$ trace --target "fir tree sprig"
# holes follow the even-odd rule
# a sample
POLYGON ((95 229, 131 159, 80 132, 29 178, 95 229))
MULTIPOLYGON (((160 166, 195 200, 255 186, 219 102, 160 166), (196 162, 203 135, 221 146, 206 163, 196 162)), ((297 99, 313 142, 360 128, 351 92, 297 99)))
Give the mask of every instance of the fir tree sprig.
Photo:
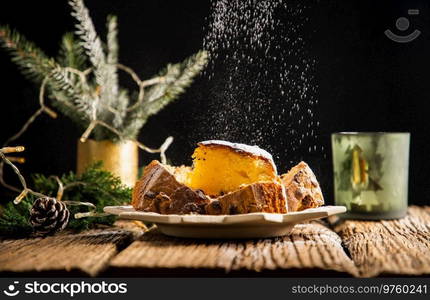
MULTIPOLYGON (((36 83, 41 84, 46 78, 49 89, 50 96, 60 100, 58 106, 62 106, 61 100, 68 103, 69 107, 65 111, 77 111, 73 102, 80 98, 80 93, 76 90, 76 85, 70 81, 70 79, 65 70, 53 59, 46 56, 44 52, 37 47, 16 31, 9 28, 9 26, 0 26, 0 46, 9 52, 12 57, 12 61, 17 64, 24 76, 36 83)), ((78 118, 72 114, 74 120, 82 120, 82 115, 78 118)))
POLYGON ((145 102, 149 103, 145 109, 149 116, 155 114, 172 101, 177 99, 179 95, 185 92, 185 89, 191 85, 194 77, 202 71, 208 62, 208 53, 205 51, 199 51, 198 53, 186 59, 184 62, 176 64, 170 64, 158 75, 165 78, 165 81, 151 88, 146 95, 147 95, 144 99, 145 102), (152 92, 152 90, 158 90, 158 92, 152 92))
POLYGON ((97 33, 88 9, 84 4, 83 0, 69 0, 73 15, 77 21, 75 34, 68 33, 63 36, 59 52, 55 59, 47 56, 42 50, 15 31, 6 26, 0 26, 0 46, 9 52, 13 60, 26 76, 41 86, 40 94, 44 95, 44 88, 48 89, 46 95, 51 99, 54 106, 85 130, 81 137, 82 142, 90 137, 97 140, 110 140, 115 141, 127 139, 136 141, 140 148, 151 153, 160 153, 161 158, 165 159, 165 151, 173 139, 169 136, 159 149, 152 149, 137 141, 138 134, 149 118, 181 95, 205 66, 208 59, 208 52, 202 51, 178 64, 170 64, 157 76, 148 80, 140 80, 136 73, 129 68, 118 63, 118 28, 117 19, 114 15, 107 18, 107 35, 105 44, 97 33), (119 86, 118 73, 119 68, 131 75, 138 85, 138 92, 134 93, 119 86), (134 99, 130 97, 136 95, 134 99))
POLYGON ((17 237, 29 235, 32 231, 32 228, 29 222, 30 212, 33 202, 30 198, 32 197, 27 197, 17 205, 12 202, 7 202, 4 206, 0 206, 0 236, 12 236, 17 237))
MULTIPOLYGON (((131 197, 131 189, 123 185, 119 179, 108 172, 101 169, 102 165, 100 162, 89 167, 83 174, 79 175, 72 172, 63 175, 59 178, 65 187, 69 186, 71 188, 66 188, 63 195, 63 201, 69 201, 88 202, 92 203, 97 207, 96 211, 100 213, 103 212, 103 207, 110 205, 122 205, 129 202, 131 197)), ((25 235, 31 233, 32 228, 28 220, 30 216, 30 209, 33 202, 37 197, 33 195, 28 195, 18 205, 10 201, 0 209, 0 235, 25 235)), ((33 174, 33 188, 39 191, 45 195, 55 197, 58 190, 58 182, 55 177, 51 176, 48 177, 41 174, 33 174)), ((106 216, 104 217, 90 217, 78 219, 71 218, 67 228, 77 230, 83 230, 93 227, 97 224, 101 224, 112 225, 116 218, 113 216, 106 216)), ((71 216, 89 210, 84 206, 68 206, 71 216)))
POLYGON ((108 31, 107 36, 107 53, 108 51, 107 59, 107 63, 116 66, 118 63, 118 56, 119 52, 118 41, 118 30, 117 17, 113 15, 109 15, 107 19, 107 24, 106 26, 108 31))
POLYGON ((145 93, 143 99, 143 105, 140 105, 135 111, 131 111, 126 119, 127 120, 123 131, 129 136, 133 136, 137 135, 140 129, 146 122, 149 117, 156 114, 166 106, 178 98, 181 94, 185 92, 185 89, 191 85, 194 77, 198 75, 204 68, 207 64, 209 57, 208 52, 204 51, 199 51, 194 55, 186 59, 184 62, 176 64, 170 64, 158 74, 159 78, 164 78, 159 83, 150 87, 145 93))
POLYGON ((85 70, 88 66, 87 62, 87 58, 84 50, 75 36, 74 32, 68 32, 63 35, 61 42, 60 49, 57 58, 58 63, 62 66, 67 66, 81 71, 85 70))
POLYGON ((7 26, 0 26, 0 46, 6 50, 11 56, 13 61, 19 68, 23 75, 33 82, 40 83, 56 66, 54 61, 46 56, 44 52, 33 43, 29 41, 15 30, 12 30, 7 26))
POLYGON ((96 31, 88 10, 85 6, 82 0, 70 0, 69 3, 72 9, 71 15, 76 18, 78 22, 76 25, 76 34, 81 38, 82 42, 81 44, 84 48, 89 59, 94 67, 94 71, 97 83, 100 86, 104 86, 106 80, 105 76, 106 70, 105 68, 106 60, 105 54, 103 50, 103 45, 101 40, 96 31))

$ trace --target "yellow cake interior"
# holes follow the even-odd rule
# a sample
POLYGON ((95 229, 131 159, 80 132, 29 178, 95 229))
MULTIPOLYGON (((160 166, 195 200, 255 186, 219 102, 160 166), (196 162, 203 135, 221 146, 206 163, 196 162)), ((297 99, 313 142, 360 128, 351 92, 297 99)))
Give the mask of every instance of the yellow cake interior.
POLYGON ((187 166, 180 166, 178 167, 172 167, 171 173, 175 176, 175 179, 179 182, 183 184, 187 184, 188 183, 188 179, 192 170, 192 168, 187 166))
POLYGON ((216 196, 224 194, 238 189, 241 185, 254 183, 264 181, 270 181, 277 180, 277 176, 276 171, 271 161, 260 156, 223 145, 204 145, 200 144, 195 150, 193 156, 193 169, 181 173, 181 180, 191 188, 203 190, 207 195, 216 196))

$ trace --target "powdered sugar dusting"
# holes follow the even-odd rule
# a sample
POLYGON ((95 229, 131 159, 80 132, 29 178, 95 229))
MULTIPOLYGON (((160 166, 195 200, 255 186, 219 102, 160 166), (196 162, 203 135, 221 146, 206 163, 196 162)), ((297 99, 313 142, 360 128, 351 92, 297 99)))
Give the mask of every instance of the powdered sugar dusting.
POLYGON ((208 146, 213 145, 219 145, 223 146, 228 147, 236 151, 248 153, 255 156, 264 158, 265 159, 271 163, 275 173, 277 173, 277 169, 275 164, 274 163, 273 158, 271 154, 265 150, 255 145, 252 145, 254 146, 238 143, 234 143, 226 141, 220 140, 206 140, 208 141, 204 141, 197 143, 200 145, 208 146))
POLYGON ((303 29, 308 23, 304 5, 296 2, 277 0, 217 0, 212 3, 212 13, 208 20, 207 34, 204 40, 204 48, 211 52, 211 62, 205 73, 208 79, 209 97, 204 100, 209 114, 195 116, 201 125, 194 134, 197 141, 209 138, 238 141, 247 144, 258 144, 272 153, 277 160, 288 161, 292 164, 303 159, 303 154, 321 151, 316 141, 319 124, 315 115, 315 107, 318 103, 313 75, 315 62, 307 50, 307 45, 303 35, 303 29))

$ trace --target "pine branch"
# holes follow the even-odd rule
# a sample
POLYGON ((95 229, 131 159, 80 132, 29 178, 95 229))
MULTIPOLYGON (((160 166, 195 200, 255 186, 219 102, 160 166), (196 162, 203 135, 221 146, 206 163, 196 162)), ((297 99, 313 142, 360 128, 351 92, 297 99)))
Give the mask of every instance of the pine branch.
POLYGON ((31 200, 35 197, 30 196, 25 198, 18 204, 14 204, 13 202, 9 202, 1 208, 0 215, 0 235, 5 236, 12 236, 16 237, 25 236, 32 232, 32 228, 28 221, 30 215, 30 211, 33 201, 31 200))
POLYGON ((118 93, 117 70, 115 66, 110 65, 107 61, 106 56, 103 50, 103 44, 96 31, 88 10, 84 4, 83 0, 70 0, 69 4, 71 5, 73 11, 72 15, 78 21, 76 34, 81 38, 83 42, 82 44, 85 49, 90 61, 94 67, 94 72, 97 84, 101 87, 101 98, 108 106, 116 107, 116 104, 118 93))
POLYGON ((82 40, 82 45, 85 49, 88 56, 91 62, 95 69, 94 71, 95 73, 97 83, 101 86, 103 86, 105 82, 105 78, 104 70, 106 59, 101 40, 98 36, 88 10, 85 6, 82 0, 72 0, 68 2, 72 8, 72 16, 75 17, 78 22, 76 25, 76 33, 82 40))
POLYGON ((125 111, 127 107, 129 102, 128 93, 123 90, 119 89, 118 68, 117 69, 118 61, 118 55, 119 51, 118 40, 118 30, 117 17, 112 15, 107 17, 107 57, 108 73, 110 74, 111 80, 110 84, 116 86, 115 90, 110 92, 116 93, 116 98, 112 104, 118 113, 115 113, 113 118, 112 123, 115 128, 121 128, 125 115, 125 111))
POLYGON ((67 70, 59 66, 57 68, 53 69, 49 75, 49 82, 51 89, 55 92, 59 93, 63 93, 70 99, 72 103, 77 101, 81 98, 82 94, 82 88, 77 84, 74 81, 70 76, 75 74, 70 74, 67 70))
POLYGON ((124 129, 125 136, 136 137, 142 127, 150 116, 156 114, 167 105, 177 99, 193 81, 194 78, 203 70, 207 63, 209 56, 207 51, 202 50, 187 59, 181 63, 175 64, 169 64, 164 70, 160 72, 159 77, 164 79, 161 82, 149 88, 145 93, 143 104, 135 111, 130 112, 126 119, 129 120, 124 129))
POLYGON ((121 128, 122 125, 126 116, 126 110, 129 103, 129 97, 128 90, 124 89, 120 89, 118 96, 118 103, 120 106, 116 108, 118 112, 114 114, 113 125, 116 128, 121 128))
POLYGON ((81 119, 82 117, 77 118, 71 114, 74 108, 66 109, 64 103, 72 105, 75 100, 80 98, 80 91, 76 90, 76 85, 70 79, 64 70, 56 63, 54 59, 48 57, 37 47, 18 32, 10 29, 6 26, 0 26, 0 45, 7 50, 12 57, 12 61, 18 65, 24 75, 31 80, 37 83, 42 82, 45 78, 49 78, 47 82, 51 98, 55 98, 60 100, 61 104, 57 105, 64 108, 64 112, 75 120, 81 119))
MULTIPOLYGON (((51 84, 52 88, 51 93, 56 103, 54 105, 61 110, 61 112, 69 117, 76 123, 82 127, 84 127, 87 122, 81 124, 83 119, 88 119, 88 106, 82 105, 86 98, 83 94, 85 89, 82 85, 81 78, 79 74, 67 72, 66 69, 56 71, 57 74, 52 74, 53 77, 57 79, 51 84), (79 94, 75 93, 79 87, 79 94)), ((60 65, 65 68, 71 68, 82 71, 87 68, 87 59, 84 49, 76 39, 74 33, 68 32, 63 35, 57 60, 60 65)), ((88 89, 85 92, 88 92, 88 89)))
MULTIPOLYGON (((64 35, 58 57, 58 62, 48 57, 33 44, 17 33, 4 26, 0 26, 0 46, 8 50, 12 54, 12 59, 30 79, 39 83, 44 82, 40 87, 47 88, 49 99, 55 99, 52 104, 81 127, 87 128, 82 136, 88 138, 90 134, 97 140, 107 139, 115 141, 119 139, 136 139, 141 128, 150 116, 157 113, 184 92, 186 88, 191 84, 194 78, 206 65, 208 58, 208 52, 202 51, 178 64, 170 64, 157 76, 148 80, 140 80, 135 72, 128 67, 118 64, 118 40, 117 17, 109 16, 107 20, 107 53, 104 52, 103 43, 96 31, 87 8, 82 0, 69 0, 73 15, 78 22, 75 33, 81 40, 79 44, 71 33, 64 35), (130 74, 137 84, 139 91, 135 102, 129 106, 130 99, 128 91, 119 88, 118 75, 118 68, 130 74), (84 71, 86 58, 85 54, 93 67, 84 71)), ((150 149, 142 144, 141 149, 152 153, 161 152, 162 158, 166 149, 150 149)), ((167 138, 167 145, 171 143, 171 138, 167 138)))
MULTIPOLYGON (((122 185, 121 180, 110 173, 101 169, 103 164, 97 163, 88 168, 81 176, 71 172, 60 177, 60 180, 65 188, 62 199, 70 201, 89 202, 94 204, 97 207, 96 212, 103 212, 103 207, 110 205, 122 205, 129 202, 131 197, 131 189, 122 185)), ((18 204, 14 204, 10 202, 3 206, 0 211, 0 235, 9 235, 20 236, 30 234, 33 229, 28 222, 30 209, 36 197, 30 194, 18 204)), ((33 174, 33 187, 48 196, 56 197, 58 189, 58 182, 54 176, 45 176, 41 174, 33 174)), ((97 224, 103 224, 112 225, 116 218, 112 215, 107 217, 91 217, 80 219, 71 218, 67 228, 78 230, 84 230, 93 227, 97 224)), ((68 206, 72 216, 76 213, 88 211, 88 206, 68 206)))
POLYGON ((57 57, 57 61, 61 66, 66 67, 70 67, 79 70, 83 71, 87 68, 86 61, 87 63, 87 58, 84 50, 80 44, 75 38, 74 34, 72 32, 68 32, 63 35, 58 56, 57 57))
POLYGON ((107 38, 107 50, 108 54, 107 59, 107 63, 113 65, 117 65, 118 63, 118 54, 119 50, 118 43, 118 30, 117 17, 112 15, 110 15, 107 19, 107 31, 108 29, 107 38))
POLYGON ((50 73, 48 84, 52 97, 57 101, 54 101, 57 107, 61 107, 63 113, 70 118, 79 124, 83 122, 87 123, 90 118, 91 108, 91 100, 86 93, 83 92, 82 86, 76 83, 76 78, 74 78, 75 74, 72 74, 66 69, 59 66, 50 73))
MULTIPOLYGON (((114 176, 109 172, 103 170, 100 162, 90 166, 81 176, 71 172, 60 177, 60 179, 64 186, 72 186, 65 190, 63 196, 63 200, 87 202, 93 203, 97 208, 96 212, 103 212, 103 207, 110 205, 122 205, 129 202, 131 197, 131 189, 124 186, 119 178, 114 176)), ((97 224, 107 224, 111 225, 116 218, 111 217, 92 217, 81 219, 71 219, 68 228, 79 230, 87 229, 97 224)), ((58 188, 58 183, 52 176, 48 177, 39 174, 33 175, 35 189, 45 192, 48 195, 55 196, 58 188)), ((83 212, 89 210, 81 206, 68 206, 72 216, 78 212, 83 212)))
POLYGON ((28 41, 25 37, 14 30, 12 30, 7 26, 0 26, 0 47, 4 48, 11 55, 13 63, 17 64, 22 73, 30 80, 38 84, 40 84, 45 77, 56 67, 54 60, 49 58, 37 47, 33 43, 28 41))
POLYGON ((65 93, 57 92, 52 92, 49 96, 49 98, 53 99, 52 103, 52 107, 53 106, 57 109, 63 114, 69 118, 81 129, 85 128, 89 122, 83 114, 73 105, 69 103, 69 98, 65 93))
POLYGON ((207 63, 208 59, 208 53, 205 51, 199 51, 199 52, 185 60, 184 62, 172 65, 168 65, 166 69, 158 75, 165 78, 165 82, 159 84, 152 88, 146 93, 146 97, 144 98, 145 104, 144 109, 149 116, 155 114, 171 102, 179 97, 179 96, 186 91, 184 90, 192 84, 194 77, 198 75, 203 70, 207 63))

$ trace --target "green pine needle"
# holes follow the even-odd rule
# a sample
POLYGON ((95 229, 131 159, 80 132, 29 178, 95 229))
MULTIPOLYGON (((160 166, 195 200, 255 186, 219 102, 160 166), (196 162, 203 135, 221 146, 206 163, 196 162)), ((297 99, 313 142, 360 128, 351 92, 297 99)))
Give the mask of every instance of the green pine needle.
POLYGON ((180 95, 184 93, 186 88, 192 84, 193 80, 206 66, 209 58, 209 52, 202 50, 180 63, 174 64, 170 64, 163 70, 159 74, 159 76, 164 77, 165 81, 149 88, 145 95, 142 106, 136 111, 131 113, 127 118, 128 122, 125 127, 124 133, 132 138, 137 136, 141 128, 146 122, 149 117, 156 114, 167 105, 177 99, 180 95))
POLYGON ((107 53, 108 51, 107 59, 107 63, 113 65, 119 64, 118 63, 118 54, 119 50, 118 41, 118 30, 117 17, 113 15, 109 15, 107 19, 107 24, 106 26, 108 31, 107 38, 107 53))
POLYGON ((60 108, 62 112, 69 116, 75 121, 81 123, 85 120, 84 115, 77 110, 75 104, 76 100, 80 98, 80 91, 78 87, 66 71, 53 59, 48 57, 37 47, 33 43, 28 41, 24 36, 13 30, 10 30, 8 26, 0 26, 0 46, 9 52, 13 61, 20 69, 24 76, 36 83, 39 84, 47 77, 48 97, 57 99, 59 101, 54 101, 54 105, 60 108))
POLYGON ((28 235, 32 232, 32 228, 28 221, 29 219, 29 214, 33 201, 29 198, 24 198, 20 203, 16 205, 11 201, 9 202, 0 209, 0 236, 12 236, 19 237, 28 235))
POLYGON ((60 65, 64 67, 71 67, 83 71, 87 68, 87 58, 85 54, 84 50, 79 43, 75 36, 73 32, 68 32, 63 35, 62 40, 60 45, 60 49, 57 58, 57 60, 60 65))
MULTIPOLYGON (((130 202, 131 196, 131 189, 122 185, 121 180, 113 175, 109 172, 102 169, 102 165, 100 162, 91 166, 81 175, 77 175, 72 172, 62 175, 60 178, 64 186, 78 182, 81 183, 65 190, 62 200, 67 200, 93 203, 97 208, 97 212, 103 213, 103 206, 119 205, 123 205, 130 202)), ((33 195, 24 199, 20 204, 16 205, 9 201, 4 207, 0 215, 0 235, 19 235, 19 233, 28 234, 33 230, 28 222, 30 209, 34 200, 33 195)), ((68 205, 71 215, 71 217, 67 228, 77 230, 78 231, 91 228, 98 224, 112 225, 115 220, 115 216, 99 217, 91 217, 76 219, 72 216, 78 212, 84 212, 88 211, 88 206, 74 206, 68 205)), ((33 174, 33 189, 50 196, 55 197, 58 189, 58 184, 54 177, 47 177, 41 174, 33 174)))
POLYGON ((185 89, 191 85, 195 76, 196 76, 203 70, 207 63, 208 59, 208 52, 203 50, 186 59, 184 62, 176 64, 170 64, 158 75, 166 78, 165 83, 161 83, 153 88, 153 90, 162 90, 162 93, 152 92, 151 88, 146 95, 145 100, 148 104, 143 108, 149 116, 155 114, 171 102, 177 99, 179 95, 185 92, 185 89))
POLYGON ((33 43, 29 41, 23 36, 16 31, 11 29, 7 26, 0 25, 0 47, 5 49, 11 56, 13 62, 17 64, 23 74, 30 80, 37 83, 41 83, 44 78, 50 73, 50 71, 56 67, 55 61, 47 57, 44 52, 33 43))
POLYGON ((52 104, 73 121, 81 128, 87 128, 91 119, 96 119, 107 124, 116 130, 120 136, 105 127, 97 126, 93 131, 91 137, 97 140, 103 140, 136 139, 140 130, 149 117, 157 113, 180 96, 207 64, 208 56, 207 51, 200 51, 183 62, 175 64, 170 64, 158 75, 165 79, 154 85, 145 88, 142 104, 135 109, 129 111, 130 96, 136 94, 120 87, 118 80, 118 25, 116 16, 107 16, 107 31, 106 44, 98 35, 88 9, 85 5, 83 0, 69 0, 72 11, 72 15, 77 21, 75 33, 67 33, 63 36, 58 55, 56 59, 48 57, 36 45, 29 41, 22 35, 6 26, 0 26, 0 47, 6 49, 26 77, 40 85, 45 78, 47 82, 47 96, 53 100, 52 104), (90 74, 84 84, 76 74, 76 70, 89 70, 90 74), (75 69, 72 73, 70 68, 75 69))

